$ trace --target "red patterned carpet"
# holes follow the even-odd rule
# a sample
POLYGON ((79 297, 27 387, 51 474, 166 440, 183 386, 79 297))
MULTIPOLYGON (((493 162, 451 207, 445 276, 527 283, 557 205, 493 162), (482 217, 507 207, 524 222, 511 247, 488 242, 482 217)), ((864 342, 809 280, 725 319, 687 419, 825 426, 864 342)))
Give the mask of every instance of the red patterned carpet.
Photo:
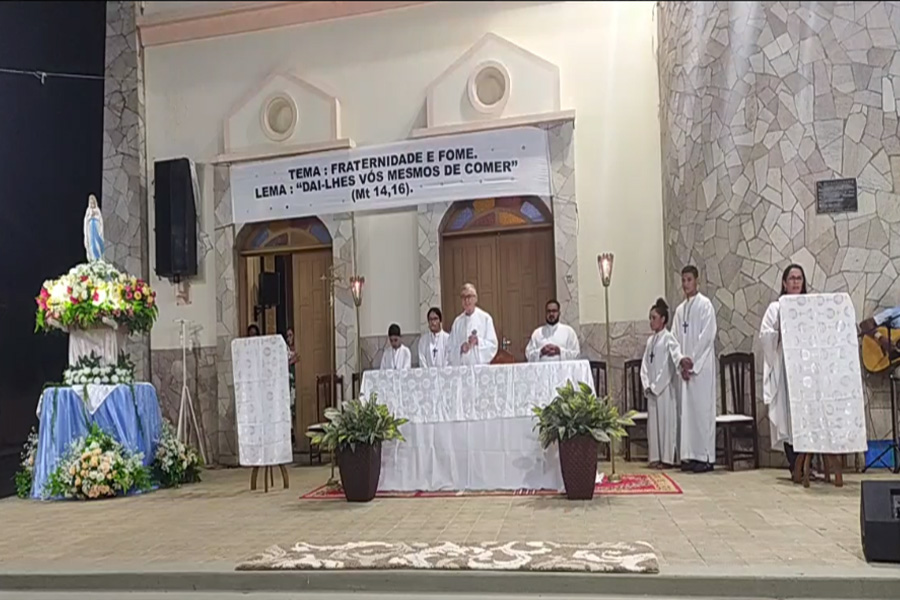
MULTIPOLYGON (((596 486, 595 495, 670 495, 683 494, 681 489, 666 473, 649 473, 647 474, 626 474, 621 476, 621 481, 614 483, 605 480, 596 486)), ((461 497, 494 497, 527 496, 561 497, 565 494, 552 490, 523 489, 512 491, 505 490, 489 491, 446 491, 428 492, 424 491, 406 492, 379 491, 376 498, 438 498, 461 497)), ((343 492, 340 487, 329 488, 326 484, 302 496, 302 500, 344 500, 343 492)))

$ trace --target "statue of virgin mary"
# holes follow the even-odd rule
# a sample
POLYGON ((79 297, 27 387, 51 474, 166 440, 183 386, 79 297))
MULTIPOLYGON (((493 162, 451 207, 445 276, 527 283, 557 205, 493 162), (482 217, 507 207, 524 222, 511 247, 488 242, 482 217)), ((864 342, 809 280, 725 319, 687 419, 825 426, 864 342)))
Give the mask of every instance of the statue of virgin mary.
POLYGON ((101 260, 104 252, 103 221, 102 215, 95 196, 92 193, 89 197, 88 207, 85 214, 83 227, 84 235, 84 243, 87 260, 90 262, 101 260))

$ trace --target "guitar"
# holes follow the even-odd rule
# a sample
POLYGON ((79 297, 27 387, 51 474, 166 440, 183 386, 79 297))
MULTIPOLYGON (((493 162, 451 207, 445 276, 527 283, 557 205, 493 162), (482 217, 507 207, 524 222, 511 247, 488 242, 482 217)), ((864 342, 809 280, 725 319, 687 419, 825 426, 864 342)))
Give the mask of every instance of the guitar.
MULTIPOLYGON (((861 341, 862 362, 866 370, 871 373, 880 373, 896 365, 900 364, 900 351, 892 350, 889 357, 879 342, 874 338, 874 332, 863 334, 861 341)), ((900 340, 900 330, 893 328, 890 332, 890 345, 892 349, 896 349, 900 340)), ((880 326, 877 330, 883 336, 888 336, 888 329, 880 326)))

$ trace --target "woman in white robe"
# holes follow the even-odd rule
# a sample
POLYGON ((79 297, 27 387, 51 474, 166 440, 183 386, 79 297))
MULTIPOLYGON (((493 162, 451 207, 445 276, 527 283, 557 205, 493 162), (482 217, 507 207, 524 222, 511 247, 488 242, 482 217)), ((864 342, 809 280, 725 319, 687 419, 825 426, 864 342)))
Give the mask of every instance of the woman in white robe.
MULTIPOLYGON (((760 327, 759 340, 764 360, 763 373, 763 400, 768 409, 772 449, 777 450, 783 449, 787 456, 791 473, 795 472, 796 456, 792 444, 791 418, 788 386, 781 338, 779 302, 776 300, 769 305, 765 313, 760 327)), ((792 294, 807 294, 807 289, 805 273, 801 266, 792 263, 783 271, 781 295, 792 294)))
POLYGON ((647 423, 647 434, 649 449, 649 468, 672 468, 675 464, 675 457, 678 438, 678 420, 677 399, 679 375, 678 371, 682 356, 679 344, 672 333, 666 328, 669 318, 669 309, 665 301, 659 298, 650 311, 650 326, 654 334, 648 339, 643 357, 641 368, 641 381, 647 401, 648 416, 647 423))

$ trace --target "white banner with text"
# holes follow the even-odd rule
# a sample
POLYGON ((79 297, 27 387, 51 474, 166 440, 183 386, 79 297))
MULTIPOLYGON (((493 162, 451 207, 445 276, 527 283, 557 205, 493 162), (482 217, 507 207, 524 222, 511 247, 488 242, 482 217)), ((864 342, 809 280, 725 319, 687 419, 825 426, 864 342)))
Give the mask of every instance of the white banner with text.
POLYGON ((366 210, 398 208, 436 202, 523 195, 551 196, 547 132, 535 127, 517 128, 414 140, 384 145, 234 165, 230 169, 230 175, 234 223, 243 223, 366 210))

